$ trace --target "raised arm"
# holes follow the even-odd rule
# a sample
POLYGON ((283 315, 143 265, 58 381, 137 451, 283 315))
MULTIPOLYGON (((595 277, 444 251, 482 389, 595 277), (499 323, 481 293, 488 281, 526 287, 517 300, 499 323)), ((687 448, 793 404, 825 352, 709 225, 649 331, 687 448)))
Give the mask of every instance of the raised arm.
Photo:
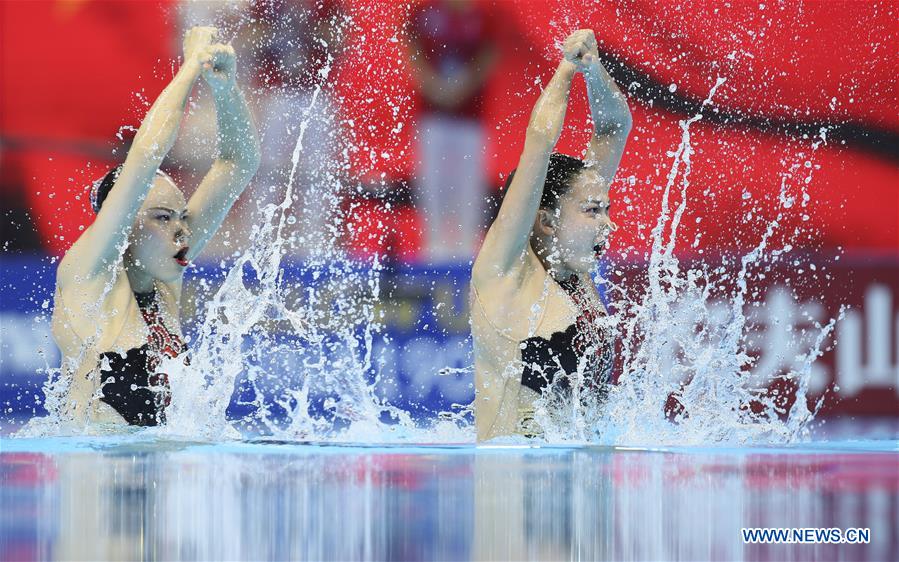
POLYGON ((215 28, 191 28, 184 40, 184 62, 173 79, 156 100, 142 122, 115 183, 95 220, 67 253, 61 264, 58 278, 62 284, 76 276, 86 280, 103 275, 111 275, 123 252, 136 215, 151 185, 157 170, 176 140, 185 107, 192 89, 201 72, 198 54, 211 43, 215 33, 215 28))
POLYGON ((589 145, 587 156, 587 165, 592 165, 606 182, 611 183, 619 165, 632 124, 632 118, 626 99, 599 60, 596 40, 591 30, 581 30, 583 46, 587 52, 583 57, 583 73, 586 81, 589 103, 594 126, 594 132, 589 145))
POLYGON ((235 54, 231 45, 212 45, 201 57, 203 77, 211 89, 216 109, 218 138, 218 156, 188 203, 188 219, 192 234, 188 259, 193 259, 203 248, 218 229, 232 206, 243 191, 259 167, 260 159, 260 145, 250 112, 236 83, 235 72, 235 54))
POLYGON ((507 276, 522 264, 539 206, 551 153, 560 136, 567 108, 571 83, 578 69, 567 57, 560 64, 538 99, 532 111, 525 138, 524 147, 513 179, 504 198, 497 217, 486 234, 482 247, 475 261, 472 274, 474 282, 487 281, 498 276, 507 276))

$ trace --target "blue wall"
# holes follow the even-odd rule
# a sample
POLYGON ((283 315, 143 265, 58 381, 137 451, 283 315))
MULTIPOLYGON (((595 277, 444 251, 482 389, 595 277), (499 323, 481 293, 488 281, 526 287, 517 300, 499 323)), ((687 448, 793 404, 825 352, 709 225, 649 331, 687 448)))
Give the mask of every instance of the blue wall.
MULTIPOLYGON (((396 382, 380 386, 390 402, 423 417, 450 408, 453 403, 468 403, 473 397, 473 377, 470 370, 447 375, 437 375, 442 368, 465 369, 471 365, 471 344, 468 326, 468 290, 469 270, 467 266, 432 268, 402 266, 381 271, 382 321, 383 329, 375 339, 373 356, 381 362, 381 380, 396 382)), ((50 333, 50 315, 52 311, 56 260, 44 256, 4 257, 0 277, 0 402, 3 409, 0 419, 17 419, 43 413, 41 385, 47 380, 46 368, 58 368, 60 357, 50 333)), ((191 308, 197 294, 207 294, 219 285, 227 271, 217 265, 206 264, 190 269, 185 280, 184 332, 189 335, 195 331, 191 308)), ((283 267, 285 283, 310 283, 310 274, 298 262, 287 262, 283 267)), ((249 408, 241 403, 248 397, 244 386, 239 385, 231 410, 232 415, 244 414, 249 408)), ((279 369, 285 365, 274 363, 262 368, 279 369)))

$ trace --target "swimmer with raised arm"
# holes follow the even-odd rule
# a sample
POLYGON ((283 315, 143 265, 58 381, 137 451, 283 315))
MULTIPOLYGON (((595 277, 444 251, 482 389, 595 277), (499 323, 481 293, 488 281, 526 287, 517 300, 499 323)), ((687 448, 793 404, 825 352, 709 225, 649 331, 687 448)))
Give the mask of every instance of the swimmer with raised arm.
POLYGON ((185 34, 183 65, 146 114, 124 162, 94 184, 90 200, 97 217, 66 254, 58 267, 52 333, 63 355, 62 374, 71 377, 64 415, 77 426, 100 423, 152 426, 164 422, 165 407, 171 397, 167 377, 155 369, 164 358, 177 358, 186 351, 179 319, 183 275, 186 267, 200 252, 220 226, 227 213, 255 173, 260 161, 259 142, 247 105, 235 82, 235 52, 230 46, 218 43, 216 28, 196 26, 185 34), (218 132, 218 157, 188 202, 170 177, 159 170, 163 160, 174 144, 191 91, 201 75, 212 93, 216 109, 218 132))
POLYGON ((518 167, 509 176, 498 215, 489 230, 473 266, 471 288, 471 321, 474 344, 476 380, 475 415, 478 441, 506 435, 540 436, 544 430, 534 418, 536 402, 544 392, 603 392, 611 374, 613 338, 603 320, 607 313, 589 276, 605 247, 609 233, 617 228, 610 216, 609 187, 619 165, 632 122, 626 100, 600 62, 596 40, 591 30, 578 30, 564 40, 562 61, 532 110, 518 167), (585 161, 553 152, 562 130, 571 84, 578 72, 585 76, 594 129, 585 161))

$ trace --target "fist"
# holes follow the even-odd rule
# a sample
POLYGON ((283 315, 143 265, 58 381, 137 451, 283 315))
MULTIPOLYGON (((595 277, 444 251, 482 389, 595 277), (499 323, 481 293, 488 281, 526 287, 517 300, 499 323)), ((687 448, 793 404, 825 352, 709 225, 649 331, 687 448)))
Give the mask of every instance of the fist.
POLYGON ((562 48, 565 60, 575 65, 579 70, 583 70, 587 66, 598 60, 598 47, 593 31, 589 29, 583 29, 574 32, 567 37, 564 42, 562 48))
POLYGON ((235 80, 236 54, 232 46, 219 43, 206 47, 199 55, 199 61, 201 65, 202 75, 209 86, 214 89, 220 89, 234 84, 235 80))
POLYGON ((183 43, 183 50, 185 62, 198 60, 201 53, 216 42, 218 35, 218 30, 214 27, 204 27, 199 26, 191 28, 185 32, 183 43))

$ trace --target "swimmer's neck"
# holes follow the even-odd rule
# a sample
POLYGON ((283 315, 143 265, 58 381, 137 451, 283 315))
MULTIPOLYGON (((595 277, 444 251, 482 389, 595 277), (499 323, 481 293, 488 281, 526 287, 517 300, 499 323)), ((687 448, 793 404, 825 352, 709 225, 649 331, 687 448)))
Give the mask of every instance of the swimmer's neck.
POLYGON ((581 278, 584 278, 590 274, 586 272, 575 271, 561 263, 556 262, 555 260, 551 261, 544 255, 537 253, 538 258, 547 274, 558 282, 565 282, 569 280, 574 276, 581 278))
POLYGON ((574 278, 578 278, 582 279, 588 276, 588 273, 576 271, 568 268, 556 266, 551 266, 545 269, 550 277, 551 276, 555 281, 563 283, 571 280, 574 278))
POLYGON ((155 288, 155 279, 136 267, 129 267, 126 260, 126 265, 125 269, 132 292, 144 294, 152 292, 155 288))

